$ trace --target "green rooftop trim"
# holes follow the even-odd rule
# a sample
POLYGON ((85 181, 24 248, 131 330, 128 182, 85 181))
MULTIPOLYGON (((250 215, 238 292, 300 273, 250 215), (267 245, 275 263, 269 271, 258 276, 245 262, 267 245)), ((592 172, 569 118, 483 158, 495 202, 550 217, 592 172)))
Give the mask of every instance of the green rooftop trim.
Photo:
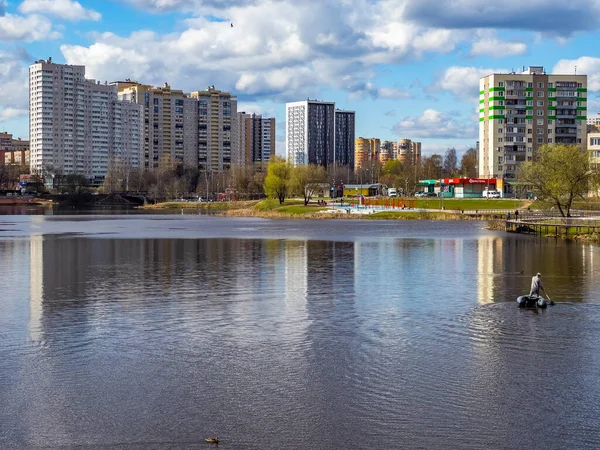
POLYGON ((587 92, 587 88, 577 88, 577 92, 587 92))

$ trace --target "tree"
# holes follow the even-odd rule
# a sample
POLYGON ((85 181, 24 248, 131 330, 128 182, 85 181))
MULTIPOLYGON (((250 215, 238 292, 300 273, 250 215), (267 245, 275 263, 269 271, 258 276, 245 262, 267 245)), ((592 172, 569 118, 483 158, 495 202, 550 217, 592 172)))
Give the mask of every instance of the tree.
POLYGON ((267 173, 264 183, 264 190, 266 195, 273 198, 277 198, 282 205, 284 203, 290 184, 290 177, 291 167, 286 161, 279 157, 273 156, 268 166, 267 173))
POLYGON ((438 154, 434 154, 429 157, 423 158, 422 171, 422 175, 427 179, 437 179, 441 178, 442 170, 442 156, 438 154))
POLYGON ((307 205, 318 189, 320 184, 327 182, 327 174, 323 166, 315 165, 298 166, 291 169, 291 189, 297 194, 304 196, 304 205, 307 205))
POLYGON ((598 169, 590 164, 590 153, 582 150, 577 145, 567 145, 555 144, 553 145, 545 145, 537 149, 534 160, 522 163, 518 170, 517 177, 519 181, 530 185, 539 199, 555 205, 563 217, 569 217, 573 200, 578 197, 582 197, 589 192, 590 188, 598 179, 598 169))
POLYGON ((461 159, 461 164, 460 169, 461 175, 471 178, 477 177, 477 166, 478 154, 476 148, 469 148, 463 155, 461 159))
POLYGON ((443 174, 445 177, 452 178, 456 175, 457 171, 457 156, 455 148, 451 148, 446 151, 445 156, 443 162, 443 174))

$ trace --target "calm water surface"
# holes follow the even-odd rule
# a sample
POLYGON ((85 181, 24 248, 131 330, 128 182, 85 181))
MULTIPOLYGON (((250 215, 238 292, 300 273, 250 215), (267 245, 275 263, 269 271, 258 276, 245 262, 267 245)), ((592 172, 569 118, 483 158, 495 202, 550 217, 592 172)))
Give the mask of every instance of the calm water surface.
POLYGON ((0 449, 56 448, 175 449, 207 448, 204 437, 219 435, 222 449, 521 449, 600 449, 600 259, 600 247, 486 231, 482 222, 358 221, 277 221, 177 215, 23 216, 0 216, 0 449), (555 306, 539 313, 517 309, 515 297, 528 291, 531 276, 539 270, 555 306))

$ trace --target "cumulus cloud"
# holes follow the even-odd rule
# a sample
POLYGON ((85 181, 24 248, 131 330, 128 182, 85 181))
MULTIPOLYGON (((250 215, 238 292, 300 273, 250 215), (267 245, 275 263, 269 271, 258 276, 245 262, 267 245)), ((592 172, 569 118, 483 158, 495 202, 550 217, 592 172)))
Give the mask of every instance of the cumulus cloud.
POLYGON ((28 116, 30 110, 26 109, 21 109, 13 108, 7 107, 9 108, 4 108, 0 110, 0 122, 21 117, 28 116))
POLYGON ((398 136, 411 136, 417 138, 463 139, 476 137, 478 133, 478 129, 473 122, 465 121, 459 121, 452 115, 432 109, 426 109, 421 116, 408 116, 404 118, 391 129, 398 136))
POLYGON ((44 17, 36 15, 25 16, 21 16, 5 13, 4 15, 0 14, 0 42, 5 41, 23 41, 30 42, 48 39, 56 39, 61 35, 54 30, 50 21, 44 17))
POLYGON ((575 73, 575 67, 578 74, 586 74, 588 77, 588 89, 594 91, 600 91, 600 58, 584 56, 574 60, 562 59, 555 65, 552 71, 553 74, 571 74, 575 73))
POLYGON ((524 55, 527 51, 527 44, 520 42, 503 41, 493 37, 484 37, 472 43, 470 54, 472 56, 484 55, 496 58, 500 58, 513 55, 524 55))
POLYGON ((425 26, 453 29, 492 28, 538 31, 561 36, 570 36, 576 31, 595 29, 600 23, 600 0, 571 0, 567 2, 560 0, 530 0, 526 2, 519 0, 506 0, 500 3, 488 2, 482 2, 478 0, 455 0, 440 7, 439 0, 404 0, 404 7, 405 18, 425 26))
POLYGON ((3 116, 7 119, 9 114, 14 114, 14 111, 25 110, 28 108, 28 65, 29 55, 23 51, 15 51, 11 52, 0 50, 0 94, 1 104, 4 108, 3 116))
POLYGON ((457 66, 453 66, 448 68, 435 80, 433 84, 427 87, 428 92, 448 91, 461 98, 468 98, 478 102, 479 82, 482 77, 495 73, 507 73, 507 69, 494 69, 471 67, 457 66))
POLYGON ((24 0, 19 6, 19 11, 25 14, 40 13, 51 15, 55 17, 70 21, 90 20, 97 21, 101 19, 101 14, 93 10, 84 8, 79 2, 72 0, 24 0))

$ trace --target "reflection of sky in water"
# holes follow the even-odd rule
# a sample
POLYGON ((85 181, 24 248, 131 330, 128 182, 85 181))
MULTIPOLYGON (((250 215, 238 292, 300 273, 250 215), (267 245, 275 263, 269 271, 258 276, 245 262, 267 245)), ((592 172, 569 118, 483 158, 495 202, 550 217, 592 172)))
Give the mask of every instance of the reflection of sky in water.
POLYGON ((0 371, 0 419, 8 432, 0 436, 0 448, 26 448, 34 445, 75 446, 92 442, 100 446, 158 443, 182 448, 208 433, 225 435, 229 448, 309 448, 316 438, 320 448, 488 448, 566 445, 578 448, 597 448, 600 437, 594 426, 600 398, 596 374, 600 368, 597 270, 593 264, 594 247, 486 231, 478 222, 437 222, 275 221, 175 216, 146 218, 5 218, 12 229, 0 235, 0 371), (539 314, 516 309, 515 297, 528 289, 532 273, 540 271, 553 299, 570 301, 539 314), (518 426, 544 413, 544 425, 518 426), (564 423, 581 432, 564 432, 564 423))

